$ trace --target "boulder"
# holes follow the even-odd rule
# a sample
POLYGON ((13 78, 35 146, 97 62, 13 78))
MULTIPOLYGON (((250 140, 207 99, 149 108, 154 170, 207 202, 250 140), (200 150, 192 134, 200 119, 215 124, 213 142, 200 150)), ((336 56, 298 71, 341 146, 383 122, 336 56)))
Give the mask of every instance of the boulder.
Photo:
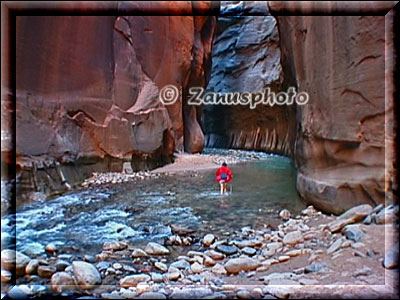
POLYGON ((15 271, 17 276, 20 276, 25 274, 26 265, 27 266, 31 259, 31 258, 20 252, 8 249, 6 249, 1 251, 1 266, 5 269, 12 272, 15 271))
POLYGON ((75 277, 77 285, 78 285, 83 289, 89 289, 93 288, 97 285, 100 285, 102 281, 99 273, 97 269, 91 264, 86 262, 80 261, 74 261, 72 264, 74 277, 75 277))
POLYGON ((75 281, 72 275, 68 273, 64 272, 56 272, 58 273, 54 273, 51 277, 51 282, 50 280, 51 287, 55 292, 60 293, 67 290, 71 290, 75 288, 75 281))

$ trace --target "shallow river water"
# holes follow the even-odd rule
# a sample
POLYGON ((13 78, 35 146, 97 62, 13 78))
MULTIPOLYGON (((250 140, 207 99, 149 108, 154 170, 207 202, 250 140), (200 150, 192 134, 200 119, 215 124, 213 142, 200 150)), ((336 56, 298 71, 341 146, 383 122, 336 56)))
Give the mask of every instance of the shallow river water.
POLYGON ((232 183, 228 189, 229 195, 219 196, 219 187, 215 180, 215 172, 218 168, 172 175, 166 175, 153 179, 146 179, 142 181, 108 185, 76 191, 46 201, 27 204, 18 208, 15 215, 4 216, 1 221, 3 249, 10 235, 16 233, 17 249, 29 255, 38 255, 44 252, 45 245, 51 242, 68 247, 80 249, 89 254, 99 253, 103 242, 117 240, 127 240, 134 244, 143 245, 149 241, 161 242, 172 233, 169 225, 175 225, 196 230, 199 235, 211 232, 218 235, 223 235, 246 226, 257 227, 276 223, 279 211, 284 208, 297 215, 305 206, 299 198, 295 186, 295 171, 290 160, 284 157, 262 154, 259 160, 239 163, 230 165, 234 175, 232 183))

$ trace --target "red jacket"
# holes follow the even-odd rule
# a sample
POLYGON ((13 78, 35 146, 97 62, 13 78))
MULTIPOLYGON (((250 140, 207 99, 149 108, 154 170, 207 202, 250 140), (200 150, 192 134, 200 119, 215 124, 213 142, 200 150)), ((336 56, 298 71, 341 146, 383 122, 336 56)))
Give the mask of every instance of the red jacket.
POLYGON ((228 167, 224 166, 221 166, 216 172, 216 180, 218 183, 221 179, 222 180, 221 176, 224 172, 227 176, 227 178, 225 180, 226 183, 230 182, 232 180, 233 176, 231 171, 228 167))

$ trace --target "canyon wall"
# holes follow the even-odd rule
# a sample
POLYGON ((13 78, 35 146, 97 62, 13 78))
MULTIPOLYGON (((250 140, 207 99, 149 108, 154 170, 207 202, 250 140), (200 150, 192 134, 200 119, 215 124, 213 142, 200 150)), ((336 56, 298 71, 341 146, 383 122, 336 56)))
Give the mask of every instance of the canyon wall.
MULTIPOLYGON (((212 54, 212 72, 207 91, 218 93, 248 92, 253 93, 262 92, 268 87, 273 92, 285 91, 288 87, 289 82, 284 80, 284 76, 281 64, 281 56, 279 34, 276 19, 268 14, 267 2, 242 1, 238 3, 234 1, 223 1, 221 5, 221 15, 218 19, 216 35, 214 42, 212 54)), ((206 137, 205 141, 207 147, 234 148, 263 151, 292 156, 295 133, 295 120, 296 106, 269 106, 260 104, 254 109, 241 105, 205 105, 203 109, 203 126, 206 137)))
MULTIPOLYGON (((308 202, 328 212, 339 213, 357 204, 366 203, 373 205, 385 202, 392 189, 394 163, 392 150, 394 141, 393 129, 393 94, 388 93, 385 103, 385 16, 277 16, 281 42, 283 73, 293 79, 299 91, 305 91, 311 96, 307 105, 297 107, 297 133, 294 149, 294 157, 298 171, 297 180, 297 188, 301 196, 308 202), (385 160, 385 155, 389 155, 393 159, 385 160)), ((285 4, 273 2, 271 6, 272 13, 280 13, 285 4)), ((302 12, 313 12, 312 7, 308 4, 302 12)), ((390 81, 392 74, 387 74, 390 81)))
MULTIPOLYGON (((216 17, 199 15, 212 8, 209 2, 197 3, 185 2, 177 7, 167 2, 143 3, 120 2, 117 7, 122 11, 135 12, 145 9, 156 9, 172 16, 16 16, 16 141, 17 187, 21 187, 21 191, 30 190, 45 192, 58 190, 80 181, 95 171, 122 171, 123 162, 131 162, 133 170, 152 168, 171 162, 175 151, 199 152, 203 149, 204 139, 195 110, 186 108, 181 96, 174 105, 164 106, 159 100, 159 91, 164 85, 174 84, 185 94, 189 85, 205 86, 209 77, 211 45, 215 29, 216 17)), ((85 4, 79 3, 74 5, 83 9, 85 4)))

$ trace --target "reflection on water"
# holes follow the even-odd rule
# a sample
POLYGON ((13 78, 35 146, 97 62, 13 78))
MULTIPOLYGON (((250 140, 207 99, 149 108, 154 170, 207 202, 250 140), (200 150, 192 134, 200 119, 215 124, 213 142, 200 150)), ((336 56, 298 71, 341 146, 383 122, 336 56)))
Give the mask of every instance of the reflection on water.
POLYGON ((169 225, 177 224, 207 232, 211 229, 216 233, 231 232, 246 226, 258 227, 269 223, 277 217, 277 212, 285 207, 295 214, 305 207, 298 197, 295 187, 295 171, 289 159, 277 156, 263 155, 262 160, 231 165, 234 176, 232 183, 228 188, 229 194, 219 195, 219 187, 215 180, 215 169, 196 172, 190 172, 148 180, 77 191, 54 199, 44 203, 33 203, 19 208, 17 214, 2 218, 2 245, 15 229, 17 237, 17 248, 27 254, 35 255, 43 252, 46 244, 50 242, 58 242, 68 246, 76 246, 97 252, 105 241, 119 240, 123 239, 142 244, 152 241, 160 241, 172 234, 169 225))

